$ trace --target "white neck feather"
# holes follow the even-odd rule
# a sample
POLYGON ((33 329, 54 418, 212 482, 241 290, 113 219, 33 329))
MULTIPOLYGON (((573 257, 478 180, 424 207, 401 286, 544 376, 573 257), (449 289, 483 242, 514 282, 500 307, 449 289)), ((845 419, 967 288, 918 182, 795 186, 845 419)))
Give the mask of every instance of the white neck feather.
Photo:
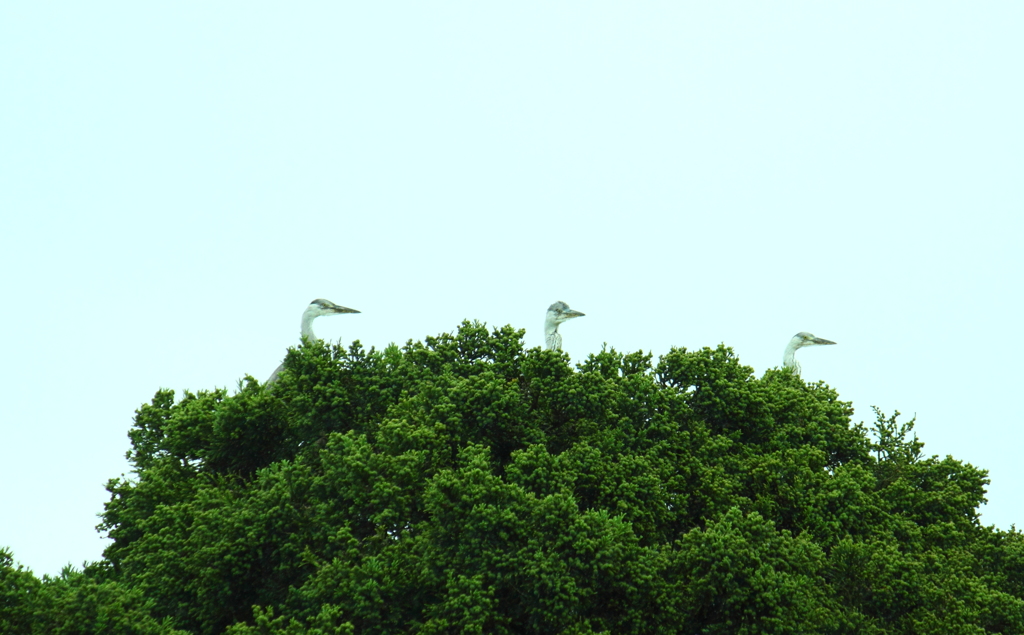
POLYGON ((303 313, 301 323, 301 335, 305 337, 310 341, 314 341, 318 339, 314 333, 312 327, 312 322, 317 316, 311 311, 307 311, 303 313))
POLYGON ((560 350, 562 339, 558 331, 558 324, 549 316, 545 321, 544 329, 545 331, 545 338, 547 350, 560 350))
POLYGON ((550 332, 546 332, 546 342, 547 350, 561 350, 562 339, 560 335, 557 331, 557 325, 550 332))
POLYGON ((783 366, 791 369, 798 375, 800 374, 801 370, 800 364, 795 360, 795 354, 802 342, 799 338, 794 337, 787 346, 784 352, 783 366))

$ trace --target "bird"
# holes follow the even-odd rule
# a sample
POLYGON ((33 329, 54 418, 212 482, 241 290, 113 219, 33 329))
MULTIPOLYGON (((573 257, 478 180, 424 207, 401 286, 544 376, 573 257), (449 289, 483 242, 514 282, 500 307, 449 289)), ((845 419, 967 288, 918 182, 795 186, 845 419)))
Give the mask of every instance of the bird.
POLYGON ((834 345, 836 342, 814 336, 813 334, 806 332, 798 332, 790 341, 785 348, 783 360, 783 366, 792 370, 799 377, 801 370, 801 366, 795 359, 795 354, 798 349, 806 346, 825 345, 834 345))
MULTIPOLYGON (((360 311, 342 306, 334 303, 328 300, 318 298, 312 301, 302 314, 301 323, 301 336, 310 341, 314 341, 318 339, 312 329, 312 323, 315 318, 327 315, 334 315, 348 313, 360 313, 360 311)), ((265 382, 268 386, 276 381, 284 368, 283 362, 274 372, 270 378, 265 382)))
POLYGON ((547 350, 561 350, 562 337, 558 332, 558 325, 568 320, 585 315, 584 313, 570 309, 568 305, 561 300, 552 304, 548 309, 546 314, 544 326, 546 343, 547 350))

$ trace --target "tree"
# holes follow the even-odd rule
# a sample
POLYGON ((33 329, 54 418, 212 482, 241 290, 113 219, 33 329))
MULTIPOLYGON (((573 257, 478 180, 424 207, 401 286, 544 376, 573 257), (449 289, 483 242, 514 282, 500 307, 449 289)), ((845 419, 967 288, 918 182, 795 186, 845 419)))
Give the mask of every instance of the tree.
POLYGON ((1024 633, 1024 542, 1018 532, 982 527, 976 514, 988 480, 984 471, 950 458, 925 457, 909 426, 879 413, 872 430, 851 423, 852 407, 824 384, 806 384, 787 370, 770 370, 759 378, 727 348, 670 351, 655 364, 651 355, 603 349, 573 369, 561 351, 523 350, 521 331, 466 322, 456 332, 380 351, 310 342, 288 353, 285 372, 270 392, 249 377, 234 396, 220 390, 182 396, 163 390, 138 411, 132 431, 134 478, 113 479, 102 525, 112 539, 102 570, 79 583, 118 585, 127 607, 143 607, 165 626, 196 634, 431 633, 1024 633))
POLYGON ((110 578, 103 564, 97 564, 82 572, 66 566, 58 577, 45 576, 40 580, 22 566, 15 566, 11 552, 3 548, 0 552, 0 634, 9 635, 187 635, 183 632, 173 629, 168 618, 158 622, 150 613, 153 602, 143 597, 142 593, 110 578))
POLYGON ((26 635, 32 633, 32 624, 39 598, 41 584, 30 571, 19 565, 15 566, 12 553, 7 548, 0 549, 0 632, 11 635, 26 635))

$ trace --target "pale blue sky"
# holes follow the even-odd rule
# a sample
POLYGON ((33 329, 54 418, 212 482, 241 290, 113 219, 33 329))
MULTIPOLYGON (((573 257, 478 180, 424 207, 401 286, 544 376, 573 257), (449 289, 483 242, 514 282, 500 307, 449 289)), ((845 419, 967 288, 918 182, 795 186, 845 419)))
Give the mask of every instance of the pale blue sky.
POLYGON ((856 420, 872 421, 871 405, 918 415, 917 431, 928 454, 949 455, 991 471, 984 523, 1024 525, 1021 394, 1023 347, 1020 334, 1024 181, 1024 4, 1019 2, 699 3, 321 3, 6 3, 0 5, 0 264, 2 272, 0 403, 0 543, 40 575, 99 558, 104 542, 93 528, 108 496, 102 485, 123 472, 133 411, 158 389, 233 387, 246 372, 265 380, 298 337, 299 313, 319 296, 364 312, 316 322, 319 336, 377 346, 452 330, 464 317, 527 328, 527 345, 540 346, 544 309, 560 299, 588 315, 563 326, 564 347, 576 362, 606 343, 626 351, 729 345, 759 373, 779 364, 786 341, 803 329, 840 344, 799 352, 806 380, 824 380, 856 406, 856 420))

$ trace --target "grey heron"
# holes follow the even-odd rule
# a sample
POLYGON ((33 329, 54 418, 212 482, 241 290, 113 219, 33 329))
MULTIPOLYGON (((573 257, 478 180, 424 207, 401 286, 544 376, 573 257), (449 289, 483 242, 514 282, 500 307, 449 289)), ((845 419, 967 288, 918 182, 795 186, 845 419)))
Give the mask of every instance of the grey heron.
POLYGON ((570 309, 566 303, 559 301, 552 304, 547 310, 544 327, 545 331, 546 346, 548 350, 561 350, 562 336, 558 333, 558 325, 568 320, 585 315, 584 313, 570 309))
MULTIPOLYGON (((314 341, 318 339, 312 329, 312 323, 315 318, 327 315, 334 315, 348 313, 360 313, 360 311, 342 306, 336 304, 330 301, 323 299, 315 299, 309 305, 302 314, 301 323, 301 335, 310 341, 314 341)), ((274 372, 271 377, 267 380, 266 384, 269 385, 276 381, 284 366, 283 362, 274 372)))
POLYGON ((814 336, 813 334, 806 332, 798 332, 790 341, 785 348, 783 362, 783 366, 791 369, 799 377, 801 370, 801 366, 795 359, 795 354, 798 349, 806 346, 825 345, 834 345, 836 342, 814 336))

